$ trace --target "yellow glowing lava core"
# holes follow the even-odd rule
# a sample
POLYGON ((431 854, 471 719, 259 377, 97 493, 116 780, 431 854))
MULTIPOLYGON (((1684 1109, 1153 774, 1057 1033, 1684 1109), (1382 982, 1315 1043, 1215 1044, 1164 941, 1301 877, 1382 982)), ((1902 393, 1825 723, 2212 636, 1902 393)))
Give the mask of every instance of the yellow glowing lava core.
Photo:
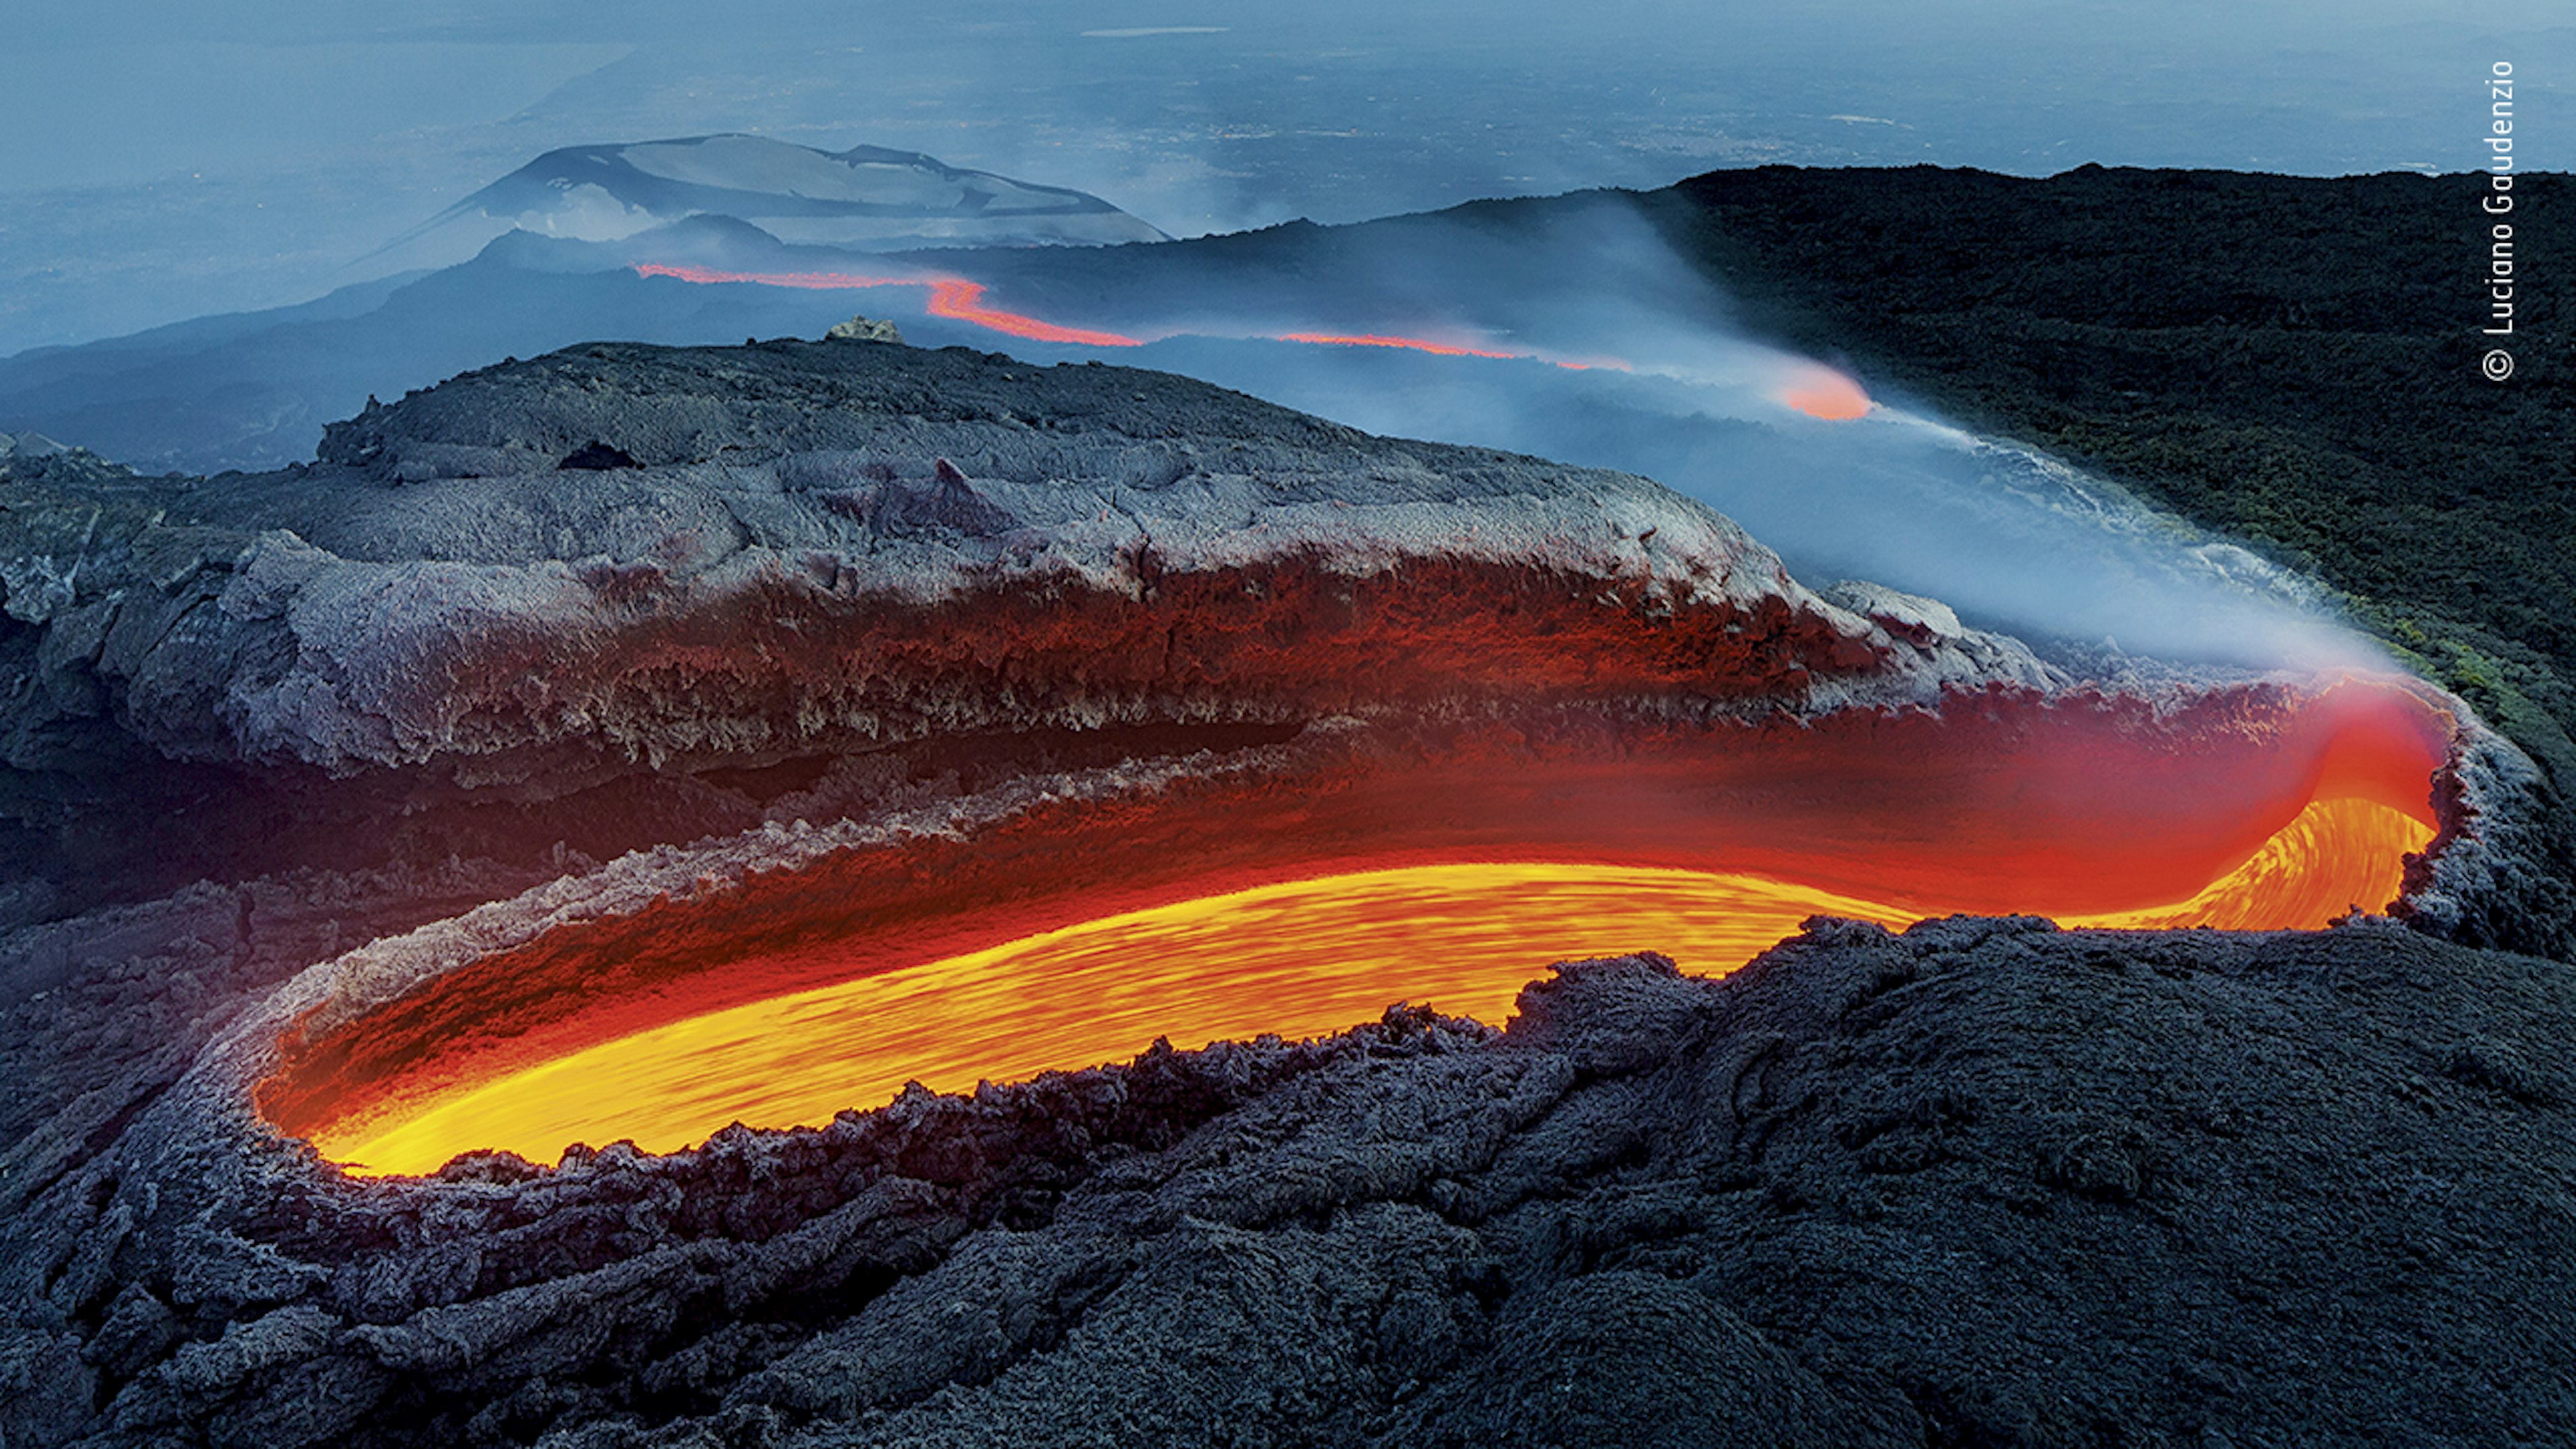
MULTIPOLYGON (((1499 1024, 1521 988, 1552 961, 1656 949, 1698 974, 1730 971, 1819 913, 1905 926, 1915 913, 1754 876, 1557 862, 1424 865, 1290 881, 1097 919, 962 955, 720 1010, 599 1044, 432 1100, 340 1120, 314 1138, 321 1154, 359 1174, 427 1173, 468 1149, 497 1148, 552 1162, 568 1143, 629 1139, 648 1152, 684 1149, 733 1121, 763 1127, 822 1124, 842 1109, 877 1105, 914 1079, 943 1092, 1131 1057, 1162 1036, 1184 1047, 1269 1033, 1295 1038, 1348 1028, 1402 999, 1499 1024)), ((2402 853, 2424 849, 2432 830, 2405 813, 2362 800, 2317 801, 2245 863, 2184 904, 2068 920, 2070 926, 2316 926, 2354 904, 2378 908, 2396 895, 2402 853)))

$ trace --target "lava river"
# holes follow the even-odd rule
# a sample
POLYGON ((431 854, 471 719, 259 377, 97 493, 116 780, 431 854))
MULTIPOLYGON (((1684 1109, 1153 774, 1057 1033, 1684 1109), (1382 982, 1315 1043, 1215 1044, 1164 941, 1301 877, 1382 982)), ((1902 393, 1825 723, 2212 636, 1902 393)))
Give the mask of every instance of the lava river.
POLYGON ((2161 710, 2130 701, 1964 696, 1939 713, 1854 711, 1789 726, 1631 724, 1583 729, 1470 731, 1430 746, 1357 749, 1262 773, 1040 801, 960 834, 896 838, 621 919, 574 924, 350 1023, 295 1041, 259 1096, 268 1118, 358 1174, 421 1173, 477 1148, 551 1161, 575 1141, 676 1151, 731 1125, 814 1125, 918 1083, 943 1092, 1129 1057, 1153 1044, 1340 1030, 1402 999, 1500 1024, 1522 986, 1549 961, 1654 949, 1701 975, 1732 970, 1818 912, 1896 926, 1950 912, 2047 914, 2070 926, 2308 928, 2399 895, 2404 858, 2436 837, 2429 781, 2444 762, 2452 721, 2410 685, 2353 677, 2321 687, 2222 689, 2161 710))

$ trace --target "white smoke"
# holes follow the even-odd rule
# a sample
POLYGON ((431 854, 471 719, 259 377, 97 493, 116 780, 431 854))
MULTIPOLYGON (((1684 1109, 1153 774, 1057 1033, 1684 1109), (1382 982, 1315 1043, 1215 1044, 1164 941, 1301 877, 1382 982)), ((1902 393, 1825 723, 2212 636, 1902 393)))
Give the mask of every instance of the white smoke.
MULTIPOLYGON (((1336 247, 1337 268, 1303 267, 1293 286, 1255 277, 1231 301, 1200 278, 1181 318, 1126 323, 1141 336, 1186 329, 1140 348, 1079 354, 1182 372, 1379 433, 1486 446, 1644 474, 1733 516, 1813 584, 1858 577, 1946 600, 1975 623, 2086 651, 2258 668, 2334 666, 2378 661, 2374 646, 2333 620, 2330 599, 2311 581, 2145 503, 2122 487, 2022 445, 1973 434, 1888 398, 1864 417, 1836 422, 1802 415, 1783 396, 1823 368, 1746 337, 1724 299, 1623 204, 1605 198, 1583 204, 1539 233, 1502 236, 1469 220, 1400 222, 1400 245, 1336 247), (1500 358, 1260 340, 1293 331, 1396 332, 1521 356, 1500 358), (1624 367, 1556 365, 1614 358, 1624 367)), ((1121 307, 1152 308, 1152 287, 1113 289, 1085 321, 1118 328, 1121 307)))

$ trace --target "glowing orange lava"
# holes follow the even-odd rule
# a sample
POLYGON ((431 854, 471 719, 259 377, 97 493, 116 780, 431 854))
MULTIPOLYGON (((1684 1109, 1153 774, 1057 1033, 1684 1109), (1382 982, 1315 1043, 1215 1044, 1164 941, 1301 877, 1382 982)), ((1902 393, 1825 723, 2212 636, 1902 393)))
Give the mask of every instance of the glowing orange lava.
MULTIPOLYGON (((670 278, 695 284, 736 283, 805 290, 860 290, 884 287, 924 287, 930 291, 924 310, 932 316, 961 321, 1006 334, 1045 342, 1108 347, 1138 347, 1148 340, 1108 331, 1070 327, 983 305, 986 284, 951 276, 896 277, 834 272, 737 272, 695 266, 645 263, 633 267, 640 276, 670 278)), ((1392 334, 1299 333, 1257 334, 1265 339, 1314 345, 1405 349, 1445 356, 1542 361, 1565 370, 1628 369, 1628 364, 1612 359, 1575 361, 1533 353, 1493 350, 1392 334)))
MULTIPOLYGON (((1655 948, 1709 975, 1729 971, 1818 912, 1902 927, 1917 913, 1821 890, 1735 874, 1571 863, 1498 862, 1415 866, 1288 881, 1107 916, 981 949, 672 1021, 423 1101, 397 1098, 312 1134, 322 1155, 363 1175, 430 1172, 463 1150, 498 1147, 549 1162, 569 1143, 630 1139, 646 1151, 677 1151, 736 1121, 766 1127, 821 1124, 842 1108, 881 1102, 912 1080, 944 1092, 1130 1057, 1161 1036, 1185 1045, 1269 1033, 1297 1038, 1349 1027, 1402 998, 1496 1023, 1543 962, 1655 948)), ((2404 852, 2423 849, 2433 830, 2399 809, 2351 798, 2315 802, 2244 862, 2185 903, 2067 920, 2069 925, 2315 927, 2350 906, 2394 897, 2404 852)))
POLYGON ((981 300, 988 289, 984 284, 961 278, 943 276, 879 277, 833 272, 752 273, 720 271, 701 267, 639 264, 634 268, 639 275, 668 277, 697 284, 740 283, 809 290, 857 290, 884 287, 926 287, 931 293, 924 309, 931 315, 962 321, 1011 335, 1047 342, 1108 347, 1133 347, 1143 345, 1139 339, 1105 331, 1064 327, 1021 314, 985 306, 981 300))
POLYGON ((569 1143, 630 1137, 649 1151, 685 1148, 734 1120, 769 1126, 822 1123, 843 1106, 877 1104, 912 1079, 944 1091, 1132 1056, 1161 1035, 1187 1046, 1271 1032, 1294 1038, 1343 1029, 1404 998, 1499 1023, 1520 987, 1548 961, 1653 948, 1712 970, 1738 964, 1819 910, 1896 922, 1900 917, 1861 902, 1745 878, 1669 870, 1507 863, 1410 867, 1292 881, 1116 915, 911 967, 700 1016, 602 1044, 448 1097, 409 1117, 344 1120, 314 1140, 325 1156, 366 1173, 428 1172, 466 1148, 500 1146, 549 1162, 569 1143))
POLYGON ((2230 930, 2315 929, 2351 911, 2376 911, 2395 898, 2402 885, 2402 857, 2424 851, 2436 833, 2431 825, 2409 813, 2364 798, 2317 800, 2250 857, 2189 900, 2172 906, 2060 916, 2060 924, 2071 928, 2176 929, 2203 926, 2230 930))
POLYGON ((453 1152, 504 1144, 543 1160, 574 1138, 679 1146, 733 1120, 781 1127, 875 1100, 907 1078, 948 1087, 1125 1057, 1159 1034, 1182 1040, 1347 1027, 1403 997, 1491 1020, 1549 959, 1658 948, 1707 973, 1729 969, 1815 911, 1899 923, 1951 913, 2040 913, 2074 926, 2304 928, 2396 897, 2404 856, 2433 837, 2429 783, 2452 729, 2439 705, 2399 682, 2352 677, 2309 689, 2247 685, 2175 701, 1989 693, 1952 698, 1941 712, 1850 711, 1811 720, 1445 733, 1420 750, 1327 748, 1285 771, 1029 805, 970 835, 897 836, 703 898, 568 923, 347 1019, 297 1027, 257 1098, 268 1121, 369 1172, 428 1170, 453 1152), (582 1096, 620 1104, 613 1117, 565 1115, 582 1096))
POLYGON ((927 309, 932 315, 970 322, 997 331, 1034 340, 1081 345, 1129 347, 1142 345, 1140 340, 1115 333, 1059 326, 1019 314, 986 307, 979 301, 987 289, 981 283, 951 278, 934 281, 927 309))
POLYGON ((1543 362, 1568 371, 1600 370, 1631 371, 1629 363, 1607 357, 1583 362, 1536 352, 1512 352, 1387 333, 1348 334, 1301 332, 1264 335, 1273 340, 1323 346, 1398 349, 1417 351, 1435 355, 1543 362))
POLYGON ((1851 420, 1865 416, 1875 407, 1870 398, 1855 380, 1839 372, 1813 364, 1799 364, 1795 374, 1779 394, 1780 400, 1798 411, 1825 420, 1851 420))
POLYGON ((1390 334, 1285 333, 1277 335, 1276 340, 1330 346, 1405 349, 1445 356, 1468 356, 1498 359, 1515 359, 1524 355, 1390 334))

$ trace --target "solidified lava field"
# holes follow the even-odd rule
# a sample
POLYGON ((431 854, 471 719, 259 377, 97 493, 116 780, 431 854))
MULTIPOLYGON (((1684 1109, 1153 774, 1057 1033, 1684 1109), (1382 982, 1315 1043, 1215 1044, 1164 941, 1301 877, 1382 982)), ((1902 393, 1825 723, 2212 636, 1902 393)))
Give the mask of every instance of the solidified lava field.
POLYGON ((0 1162, 0 1431, 10 1443, 1486 1443, 2479 1442, 2549 1433, 2571 1406, 2565 966, 2489 949, 2548 882, 2528 843, 2540 777, 2462 701, 2397 675, 2216 672, 2112 689, 1923 600, 1859 582, 1810 590, 1727 519, 1639 478, 1369 435, 1166 375, 861 341, 715 349, 595 345, 479 371, 333 427, 316 462, 275 474, 142 478, 72 455, 0 479, 8 594, 7 1154, 0 1162))

